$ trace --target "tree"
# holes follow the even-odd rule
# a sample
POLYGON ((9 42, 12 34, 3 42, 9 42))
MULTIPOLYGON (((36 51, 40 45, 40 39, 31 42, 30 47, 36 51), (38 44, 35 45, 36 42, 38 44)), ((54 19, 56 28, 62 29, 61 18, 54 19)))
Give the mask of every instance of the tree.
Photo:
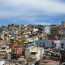
POLYGON ((5 32, 4 37, 8 35, 6 34, 5 32))
POLYGON ((0 39, 1 40, 2 40, 1 36, 0 39))
POLYGON ((35 65, 39 65, 39 62, 41 61, 37 61, 36 60, 35 65))

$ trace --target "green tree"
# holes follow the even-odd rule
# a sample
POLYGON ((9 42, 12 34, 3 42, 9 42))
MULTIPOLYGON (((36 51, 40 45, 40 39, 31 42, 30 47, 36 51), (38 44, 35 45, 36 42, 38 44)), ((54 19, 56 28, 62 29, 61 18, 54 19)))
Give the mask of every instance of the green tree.
POLYGON ((8 35, 6 34, 5 32, 4 37, 8 35))
POLYGON ((39 62, 41 61, 37 61, 36 60, 35 65, 39 65, 39 62))

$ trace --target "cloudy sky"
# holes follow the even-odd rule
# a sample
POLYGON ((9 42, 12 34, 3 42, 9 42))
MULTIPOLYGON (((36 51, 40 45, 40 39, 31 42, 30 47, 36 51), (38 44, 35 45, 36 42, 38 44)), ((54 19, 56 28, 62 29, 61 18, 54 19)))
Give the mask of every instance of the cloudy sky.
POLYGON ((48 25, 53 24, 61 24, 62 21, 65 21, 65 0, 0 0, 0 25, 5 25, 14 23, 15 24, 40 24, 45 25, 50 24, 48 25))

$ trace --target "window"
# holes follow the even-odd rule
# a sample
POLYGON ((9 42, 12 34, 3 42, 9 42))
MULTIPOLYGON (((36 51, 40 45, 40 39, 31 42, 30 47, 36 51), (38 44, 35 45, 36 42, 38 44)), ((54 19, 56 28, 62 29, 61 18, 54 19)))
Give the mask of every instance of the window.
POLYGON ((35 55, 36 53, 35 52, 31 52, 31 54, 35 55))
POLYGON ((43 43, 43 48, 45 44, 46 43, 43 43))
POLYGON ((54 43, 52 41, 52 47, 54 43))
POLYGON ((5 49, 7 47, 2 47, 2 49, 5 49))
POLYGON ((61 48, 64 48, 64 43, 62 43, 61 46, 61 48))
POLYGON ((41 47, 41 43, 40 41, 40 45, 41 47))

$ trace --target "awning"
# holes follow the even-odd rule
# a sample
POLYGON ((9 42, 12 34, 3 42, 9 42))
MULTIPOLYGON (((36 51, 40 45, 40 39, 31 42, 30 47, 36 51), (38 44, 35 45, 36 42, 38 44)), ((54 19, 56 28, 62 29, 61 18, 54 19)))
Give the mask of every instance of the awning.
POLYGON ((55 53, 53 51, 49 51, 51 53, 55 53))
POLYGON ((32 52, 36 53, 39 52, 35 49, 34 49, 29 52, 32 52))

